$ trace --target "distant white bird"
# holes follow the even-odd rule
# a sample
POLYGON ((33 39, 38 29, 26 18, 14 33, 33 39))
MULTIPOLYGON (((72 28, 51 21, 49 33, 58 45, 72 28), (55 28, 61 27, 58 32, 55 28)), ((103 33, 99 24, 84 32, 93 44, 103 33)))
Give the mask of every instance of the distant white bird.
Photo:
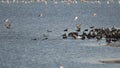
POLYGON ((47 1, 45 1, 44 2, 47 6, 47 1))
POLYGON ((58 4, 59 3, 55 0, 54 3, 54 4, 58 4))
POLYGON ((65 68, 62 66, 60 66, 60 68, 65 68))
POLYGON ((75 3, 78 3, 76 0, 75 3))
POLYGON ((42 17, 44 15, 41 13, 37 16, 42 17))
POLYGON ((94 13, 93 16, 96 16, 98 14, 94 13))
POLYGON ((109 0, 108 2, 107 0, 107 4, 110 4, 109 0))
POLYGON ((8 29, 10 29, 11 25, 10 21, 8 20, 10 19, 6 19, 5 22, 5 27, 8 29))
POLYGON ((74 19, 75 22, 78 18, 77 15, 74 19))
POLYGON ((100 3, 101 5, 101 1, 97 1, 99 5, 100 3))
POLYGON ((40 16, 41 17, 44 15, 41 13, 40 16))
POLYGON ((120 0, 118 2, 120 5, 120 0))

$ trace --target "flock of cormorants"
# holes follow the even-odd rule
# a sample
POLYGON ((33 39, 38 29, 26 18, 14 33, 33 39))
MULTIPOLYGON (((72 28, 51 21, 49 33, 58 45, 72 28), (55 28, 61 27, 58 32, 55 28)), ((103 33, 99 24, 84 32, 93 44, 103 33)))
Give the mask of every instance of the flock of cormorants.
MULTIPOLYGON (((106 41, 108 43, 115 42, 119 40, 120 40, 120 29, 119 28, 115 28, 114 26, 111 28, 96 28, 93 26, 89 28, 91 29, 86 29, 81 33, 83 34, 79 34, 81 27, 81 25, 79 24, 76 25, 77 30, 73 32, 67 33, 69 34, 65 33, 63 34, 62 37, 64 39, 70 38, 77 39, 82 39, 80 40, 89 39, 97 39, 98 41, 103 39, 104 37, 106 41)), ((69 29, 65 29, 64 32, 67 32, 68 30, 69 29)))
MULTIPOLYGON (((62 36, 63 39, 71 38, 76 39, 82 39, 80 40, 89 39, 97 39, 98 41, 103 39, 104 38, 105 39, 107 43, 115 42, 120 40, 120 29, 119 28, 115 28, 114 26, 111 28, 96 28, 93 26, 89 28, 91 29, 85 29, 82 33, 81 30, 81 24, 77 24, 76 26, 77 30, 72 32, 66 33, 68 30, 69 29, 65 29, 64 32, 65 32, 62 36), (78 34, 81 33, 83 34, 78 34)), ((10 21, 8 19, 6 20, 5 21, 5 27, 8 29, 10 29, 11 25, 10 21)), ((47 37, 46 36, 45 40, 49 39, 47 37)), ((52 32, 48 30, 46 30, 49 32, 52 32)), ((36 40, 38 39, 33 39, 36 40)))

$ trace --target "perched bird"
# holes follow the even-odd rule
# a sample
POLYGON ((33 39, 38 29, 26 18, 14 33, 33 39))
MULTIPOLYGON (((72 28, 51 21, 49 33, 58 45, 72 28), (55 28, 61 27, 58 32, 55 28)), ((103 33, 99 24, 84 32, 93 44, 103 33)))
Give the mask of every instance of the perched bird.
POLYGON ((47 32, 53 32, 51 30, 47 30, 47 32))
POLYGON ((5 27, 8 29, 10 29, 11 25, 10 21, 8 20, 10 19, 6 19, 5 22, 5 27))
POLYGON ((81 28, 81 24, 77 24, 76 26, 77 30, 76 31, 80 32, 81 28))
POLYGON ((66 39, 67 38, 67 34, 66 33, 62 35, 63 39, 66 39))
POLYGON ((88 29, 83 30, 86 31, 88 31, 88 29))
POLYGON ((35 39, 31 39, 33 40, 37 40, 37 38, 33 38, 35 39))
POLYGON ((42 12, 40 15, 39 13, 39 17, 42 17, 43 16, 42 12))
POLYGON ((47 38, 41 39, 43 40, 47 40, 49 38, 45 37, 47 38))
POLYGON ((91 28, 91 29, 95 27, 93 26, 89 28, 91 28))

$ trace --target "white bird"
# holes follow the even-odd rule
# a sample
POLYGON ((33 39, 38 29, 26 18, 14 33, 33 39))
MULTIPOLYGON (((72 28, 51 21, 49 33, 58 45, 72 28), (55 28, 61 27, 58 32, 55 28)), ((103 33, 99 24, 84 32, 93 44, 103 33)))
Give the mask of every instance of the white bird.
POLYGON ((60 68, 65 68, 62 66, 60 66, 60 68))
POLYGON ((44 15, 41 13, 40 16, 41 17, 44 15))
POLYGON ((44 2, 47 6, 47 1, 45 1, 44 2))
POLYGON ((100 3, 101 5, 101 1, 97 1, 99 5, 100 3))
POLYGON ((93 16, 96 16, 98 14, 94 13, 93 16))
POLYGON ((76 27, 78 32, 80 32, 81 28, 81 24, 77 24, 76 27))
POLYGON ((77 15, 74 19, 75 22, 78 18, 77 15))
POLYGON ((120 5, 120 0, 118 2, 120 5))
POLYGON ((110 4, 109 0, 108 2, 107 0, 107 4, 110 4))
POLYGON ((58 4, 59 3, 55 0, 54 0, 54 4, 58 4))
POLYGON ((10 19, 6 19, 5 22, 5 27, 8 29, 10 29, 11 25, 10 21, 8 20, 10 19))

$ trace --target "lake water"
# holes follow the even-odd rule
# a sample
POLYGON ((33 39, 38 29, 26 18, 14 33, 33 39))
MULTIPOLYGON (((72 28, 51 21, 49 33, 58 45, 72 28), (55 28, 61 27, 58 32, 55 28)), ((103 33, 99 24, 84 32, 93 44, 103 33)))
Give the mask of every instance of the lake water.
POLYGON ((120 4, 116 2, 109 4, 107 4, 104 0, 101 4, 88 2, 87 3, 79 2, 75 4, 70 4, 58 2, 57 4, 54 4, 54 2, 48 2, 47 4, 41 3, 27 3, 29 4, 21 3, 9 3, 11 4, 4 3, 0 3, 0 68, 63 68, 114 68, 119 68, 120 64, 108 64, 100 63, 99 61, 100 59, 113 58, 120 58, 120 48, 118 47, 103 46, 107 44, 106 43, 105 40, 97 41, 95 39, 87 40, 89 39, 84 40, 76 39, 78 40, 70 39, 62 39, 62 34, 64 34, 64 29, 68 28, 68 32, 75 31, 76 29, 75 27, 77 23, 81 24, 82 30, 82 31, 87 28, 91 26, 100 27, 100 28, 105 27, 110 27, 114 26, 119 28, 120 26, 120 4), (4 21, 8 18, 11 22, 11 29, 6 29, 4 25, 4 21), (75 17, 78 17, 78 20, 74 20, 75 17), (48 31, 52 31, 53 32, 48 32, 48 31), (38 40, 33 40, 33 39, 37 39, 38 40), (94 17, 94 13, 96 14, 94 17), (47 36, 47 40, 45 39, 47 36))

